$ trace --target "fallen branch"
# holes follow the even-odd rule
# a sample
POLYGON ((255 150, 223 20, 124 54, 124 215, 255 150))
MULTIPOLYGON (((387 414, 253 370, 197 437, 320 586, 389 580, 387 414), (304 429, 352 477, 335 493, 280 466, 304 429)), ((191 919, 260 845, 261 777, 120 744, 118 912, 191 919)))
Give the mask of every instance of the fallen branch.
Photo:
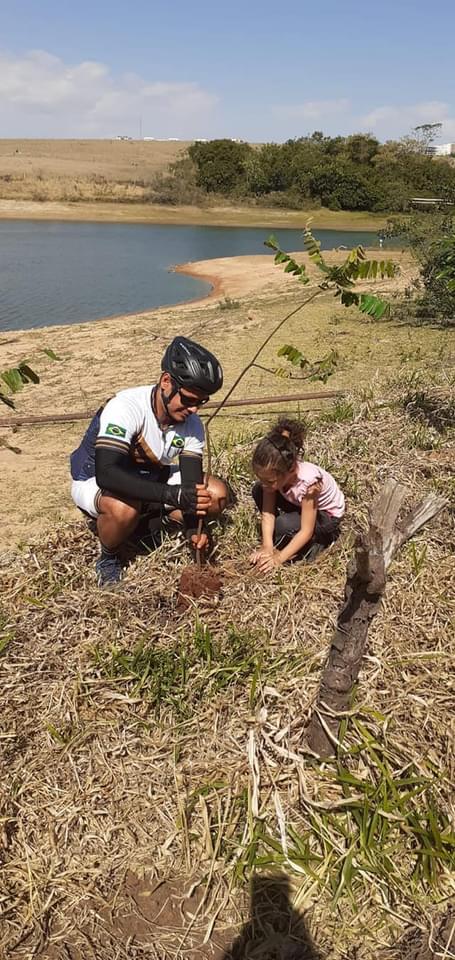
POLYGON ((350 707, 353 688, 359 674, 370 623, 378 611, 386 585, 386 575, 389 564, 399 548, 448 503, 444 498, 431 494, 415 507, 399 525, 397 518, 407 492, 406 488, 393 480, 388 480, 371 509, 369 529, 357 538, 355 556, 348 566, 344 603, 338 616, 337 625, 321 680, 317 701, 307 732, 307 740, 312 751, 320 756, 330 756, 336 751, 341 716, 350 707))
MULTIPOLYGON (((308 400, 331 399, 344 396, 344 391, 330 390, 301 393, 290 395, 283 395, 271 397, 253 398, 234 400, 227 400, 221 406, 232 407, 259 406, 280 403, 298 402, 308 400)), ((91 411, 59 414, 32 415, 23 417, 5 418, 0 419, 0 428, 17 428, 30 425, 40 425, 63 422, 73 422, 81 420, 89 420, 94 416, 96 411, 91 411)), ((221 408, 218 401, 211 401, 205 405, 204 410, 216 408, 217 410, 221 408)), ((204 412, 200 411, 199 416, 205 417, 204 412)))

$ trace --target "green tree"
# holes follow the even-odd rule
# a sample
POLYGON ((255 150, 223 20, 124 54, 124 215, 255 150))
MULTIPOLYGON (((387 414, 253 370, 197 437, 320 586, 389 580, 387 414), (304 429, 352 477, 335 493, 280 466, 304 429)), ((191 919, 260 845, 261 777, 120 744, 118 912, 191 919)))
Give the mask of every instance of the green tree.
POLYGON ((336 209, 365 210, 371 209, 376 202, 377 197, 364 177, 350 168, 334 161, 333 163, 320 168, 311 175, 309 183, 310 192, 313 197, 319 197, 322 204, 336 209))
MULTIPOLYGON (((412 300, 405 305, 405 317, 413 316, 421 322, 429 321, 452 326, 455 322, 455 216, 449 212, 433 211, 415 214, 405 219, 394 218, 389 222, 387 232, 389 236, 400 237, 408 243, 414 256, 420 264, 419 279, 412 300)), ((399 304, 396 311, 400 316, 403 312, 403 305, 399 304)))
POLYGON ((360 133, 349 136, 345 142, 345 149, 348 159, 354 164, 370 164, 373 158, 378 152, 380 145, 378 140, 370 134, 364 134, 360 133))
POLYGON ((195 164, 197 172, 197 184, 208 192, 214 192, 229 194, 245 186, 247 163, 253 153, 253 149, 248 143, 240 143, 227 139, 219 139, 204 143, 195 143, 190 146, 188 152, 191 159, 195 164))

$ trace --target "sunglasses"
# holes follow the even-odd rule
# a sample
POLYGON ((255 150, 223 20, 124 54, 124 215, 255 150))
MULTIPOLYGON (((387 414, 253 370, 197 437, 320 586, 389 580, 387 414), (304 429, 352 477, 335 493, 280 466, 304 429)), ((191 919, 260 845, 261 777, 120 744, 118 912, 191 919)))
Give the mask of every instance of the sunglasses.
POLYGON ((201 398, 191 397, 187 395, 182 393, 182 389, 178 388, 177 391, 181 404, 186 408, 196 407, 198 408, 205 405, 209 401, 210 397, 205 397, 201 398))

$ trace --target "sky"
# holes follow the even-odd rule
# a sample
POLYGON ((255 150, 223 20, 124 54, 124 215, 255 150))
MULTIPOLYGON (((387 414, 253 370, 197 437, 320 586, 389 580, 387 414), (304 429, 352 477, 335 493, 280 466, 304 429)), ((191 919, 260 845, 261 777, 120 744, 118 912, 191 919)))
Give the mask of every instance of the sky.
POLYGON ((455 5, 452 0, 386 0, 368 5, 354 0, 285 0, 279 3, 268 0, 231 0, 222 4, 207 0, 76 0, 15 0, 3 6, 0 39, 0 137, 110 137, 122 135, 181 139, 231 137, 257 142, 286 140, 320 130, 331 136, 368 130, 382 141, 403 136, 418 124, 443 122, 438 142, 455 142, 455 5))

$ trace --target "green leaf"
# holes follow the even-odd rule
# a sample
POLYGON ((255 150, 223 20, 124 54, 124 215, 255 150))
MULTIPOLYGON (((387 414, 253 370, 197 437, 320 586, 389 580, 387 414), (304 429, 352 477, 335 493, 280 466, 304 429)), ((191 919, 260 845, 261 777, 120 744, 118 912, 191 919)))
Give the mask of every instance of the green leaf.
POLYGON ((301 352, 301 351, 291 345, 284 345, 278 350, 277 355, 280 356, 285 356, 290 363, 295 366, 300 365, 300 366, 309 364, 308 362, 301 352))
POLYGON ((372 317, 377 320, 381 319, 390 309, 389 303, 371 294, 361 294, 359 300, 358 306, 360 311, 372 317))
POLYGON ((286 263, 289 261, 292 263, 290 256, 284 252, 280 250, 276 253, 274 260, 275 264, 286 263))
POLYGON ((3 380, 12 392, 13 393, 19 392, 23 388, 24 382, 21 376, 20 372, 18 368, 11 368, 11 369, 3 371, 0 375, 3 380))
POLYGON ((264 243, 265 246, 271 249, 276 250, 280 250, 278 241, 274 235, 270 235, 264 243))
POLYGON ((52 360, 57 361, 62 361, 63 358, 59 356, 50 348, 43 348, 43 352, 52 360))

